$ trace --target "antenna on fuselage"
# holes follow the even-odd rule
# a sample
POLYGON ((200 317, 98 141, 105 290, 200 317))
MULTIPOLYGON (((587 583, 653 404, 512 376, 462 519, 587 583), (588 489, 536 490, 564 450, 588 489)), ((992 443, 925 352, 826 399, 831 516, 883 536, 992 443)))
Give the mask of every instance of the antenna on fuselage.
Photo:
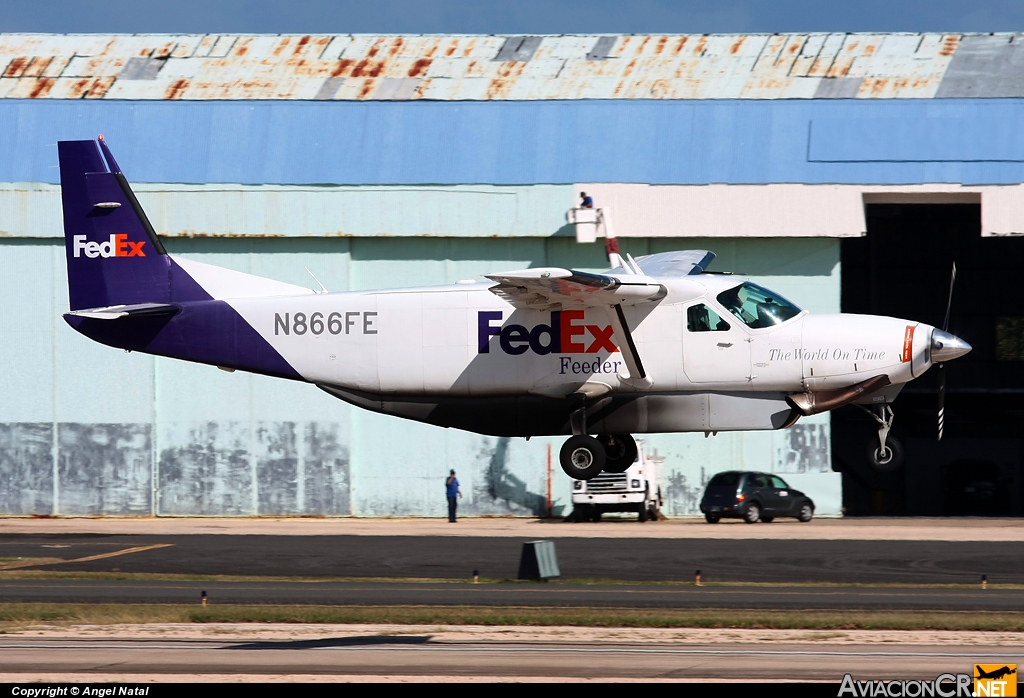
POLYGON ((625 258, 629 268, 637 275, 644 275, 644 273, 637 263, 629 253, 626 253, 625 258))
POLYGON ((330 293, 326 288, 319 280, 311 271, 308 267, 304 267, 305 269, 321 288, 321 291, 315 291, 313 292, 325 294, 330 293))

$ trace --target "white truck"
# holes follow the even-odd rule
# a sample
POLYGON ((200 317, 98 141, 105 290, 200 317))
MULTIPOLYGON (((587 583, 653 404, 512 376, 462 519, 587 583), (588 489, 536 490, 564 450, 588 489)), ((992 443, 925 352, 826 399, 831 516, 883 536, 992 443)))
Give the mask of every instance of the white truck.
POLYGON ((624 472, 618 473, 606 471, 589 480, 574 480, 572 494, 573 510, 569 518, 572 522, 600 521, 603 513, 628 512, 637 513, 639 522, 660 518, 659 510, 663 502, 658 473, 663 459, 658 457, 656 453, 648 453, 642 440, 636 439, 637 456, 633 463, 624 472))

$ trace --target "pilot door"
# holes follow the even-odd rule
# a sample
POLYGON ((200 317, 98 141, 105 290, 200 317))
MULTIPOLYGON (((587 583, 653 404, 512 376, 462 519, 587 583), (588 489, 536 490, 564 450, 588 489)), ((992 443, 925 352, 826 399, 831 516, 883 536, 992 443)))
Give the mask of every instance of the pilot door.
POLYGON ((750 379, 750 345, 748 333, 732 318, 724 318, 714 309, 702 303, 687 307, 685 314, 685 326, 683 334, 683 370, 692 383, 708 383, 746 385, 750 379))

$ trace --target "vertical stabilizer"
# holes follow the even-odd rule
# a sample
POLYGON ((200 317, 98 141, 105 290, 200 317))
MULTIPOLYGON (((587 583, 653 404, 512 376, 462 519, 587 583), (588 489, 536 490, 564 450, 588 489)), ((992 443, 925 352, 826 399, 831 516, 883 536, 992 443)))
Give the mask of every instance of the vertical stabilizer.
POLYGON ((145 303, 168 303, 171 299, 172 263, 101 136, 99 141, 61 141, 58 146, 70 304, 72 310, 145 303))

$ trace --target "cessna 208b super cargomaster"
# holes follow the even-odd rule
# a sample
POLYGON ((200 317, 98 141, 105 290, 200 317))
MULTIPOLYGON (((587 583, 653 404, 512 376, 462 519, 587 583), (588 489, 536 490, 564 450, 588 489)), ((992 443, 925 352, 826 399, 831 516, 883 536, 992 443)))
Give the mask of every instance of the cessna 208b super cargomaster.
POLYGON ((306 382, 358 407, 441 426, 498 436, 568 435, 559 458, 564 471, 575 479, 590 479, 604 470, 622 472, 633 463, 637 450, 632 433, 784 429, 803 417, 855 402, 872 408, 880 424, 879 463, 892 456, 885 439, 892 420, 891 401, 909 380, 972 349, 966 342, 942 330, 913 321, 884 317, 847 315, 812 315, 770 290, 738 278, 706 272, 715 255, 705 251, 669 252, 633 259, 600 274, 557 268, 537 268, 487 275, 488 282, 396 290, 326 293, 167 255, 102 137, 97 141, 67 141, 58 143, 71 310, 64 318, 78 332, 113 347, 306 382))

